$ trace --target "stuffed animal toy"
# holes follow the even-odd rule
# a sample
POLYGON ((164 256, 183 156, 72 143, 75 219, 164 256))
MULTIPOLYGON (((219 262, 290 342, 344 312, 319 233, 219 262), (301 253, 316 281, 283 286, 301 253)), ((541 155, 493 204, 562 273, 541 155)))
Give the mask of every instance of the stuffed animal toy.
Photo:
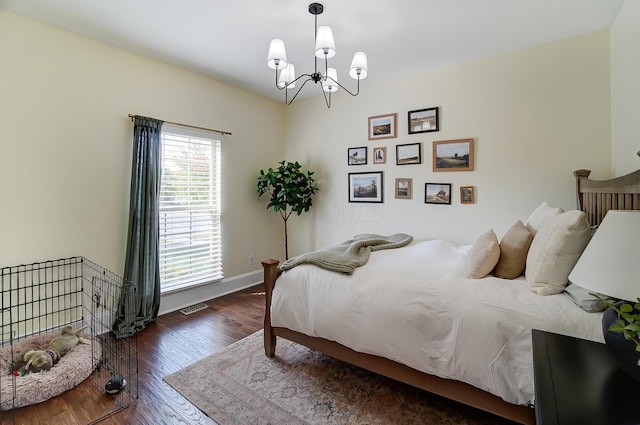
POLYGON ((24 366, 20 368, 26 372, 37 372, 49 370, 65 355, 77 345, 80 343, 85 344, 90 344, 90 341, 78 335, 83 330, 88 326, 85 326, 74 331, 72 326, 66 326, 61 330, 61 335, 53 339, 44 350, 30 350, 20 354, 17 356, 24 362, 24 366))

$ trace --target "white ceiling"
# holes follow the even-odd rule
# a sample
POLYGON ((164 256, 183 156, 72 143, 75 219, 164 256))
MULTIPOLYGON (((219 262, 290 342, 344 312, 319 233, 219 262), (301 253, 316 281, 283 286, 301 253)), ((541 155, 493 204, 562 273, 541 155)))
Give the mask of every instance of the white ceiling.
MULTIPOLYGON (((276 89, 274 71, 265 66, 270 39, 277 38, 284 40, 289 61, 295 64, 297 74, 313 72, 314 17, 308 11, 309 0, 0 0, 1 7, 121 48, 193 71, 259 94, 281 100, 284 94, 276 89)), ((348 78, 348 68, 354 52, 361 50, 368 54, 369 76, 362 84, 363 91, 368 82, 386 80, 444 65, 497 54, 609 28, 624 0, 323 0, 324 13, 318 17, 318 24, 332 26, 338 54, 329 63, 338 69, 338 80, 348 88, 355 89, 355 81, 348 78)), ((317 95, 320 91, 307 85, 300 96, 317 95)))

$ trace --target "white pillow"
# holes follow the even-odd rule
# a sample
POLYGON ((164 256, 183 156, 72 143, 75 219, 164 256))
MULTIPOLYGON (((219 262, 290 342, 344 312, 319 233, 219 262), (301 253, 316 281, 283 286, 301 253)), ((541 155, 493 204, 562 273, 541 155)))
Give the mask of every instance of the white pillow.
POLYGON ((493 229, 490 229, 479 237, 473 244, 470 249, 468 255, 468 277, 472 279, 479 279, 484 277, 492 271, 500 257, 500 249, 497 237, 493 229))
POLYGON ((546 221, 551 218, 564 212, 562 208, 552 206, 546 202, 544 202, 535 209, 527 219, 525 223, 526 227, 535 235, 539 229, 543 226, 546 221))
POLYGON ((572 210, 552 217, 539 229, 532 242, 529 250, 526 263, 525 276, 531 290, 540 295, 560 294, 568 284, 568 276, 591 238, 590 227, 584 212, 576 210, 572 210))

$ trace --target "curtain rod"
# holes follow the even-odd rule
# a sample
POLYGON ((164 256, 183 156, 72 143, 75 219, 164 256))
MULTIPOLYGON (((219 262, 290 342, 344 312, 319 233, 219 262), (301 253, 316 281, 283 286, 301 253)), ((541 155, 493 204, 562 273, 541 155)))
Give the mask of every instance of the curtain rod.
MULTIPOLYGON (((185 124, 174 122, 168 121, 164 121, 165 123, 174 125, 203 130, 209 131, 217 133, 224 135, 232 135, 232 133, 230 132, 213 129, 212 129, 185 124)), ((137 115, 129 114, 127 115, 130 117, 133 121, 133 118, 137 115)))

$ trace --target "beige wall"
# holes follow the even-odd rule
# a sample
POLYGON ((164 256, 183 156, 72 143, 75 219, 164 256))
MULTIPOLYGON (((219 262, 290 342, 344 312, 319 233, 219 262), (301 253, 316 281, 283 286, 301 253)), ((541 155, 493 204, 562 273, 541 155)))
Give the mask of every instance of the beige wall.
MULTIPOLYGON (((609 31, 594 33, 512 53, 410 75, 379 84, 363 82, 360 96, 353 98, 347 95, 335 96, 331 109, 327 110, 322 99, 317 97, 294 103, 286 115, 286 156, 291 160, 299 160, 318 174, 320 191, 312 216, 291 220, 290 255, 340 242, 356 234, 367 232, 386 234, 405 232, 420 238, 443 238, 468 243, 490 227, 500 235, 518 219, 525 220, 530 212, 543 201, 568 209, 575 208, 575 189, 572 171, 581 168, 593 169, 592 177, 609 178, 611 171, 611 151, 609 31), (432 141, 460 138, 475 138, 476 169, 472 172, 432 172, 432 141), (384 204, 354 204, 347 201, 347 173, 379 170, 384 172, 384 204), (407 135, 407 111, 440 106, 440 132, 407 135), (367 120, 369 116, 398 112, 398 138, 371 142, 367 140, 367 120), (387 146, 387 165, 347 166, 347 148, 362 146, 372 147, 387 146), (424 204, 424 182, 452 183, 452 206, 424 204), (395 166, 395 144, 421 143, 423 164, 395 166), (413 178, 413 200, 394 199, 393 184, 396 177, 413 178), (477 202, 472 205, 460 205, 459 190, 460 185, 476 186, 477 202)), ((346 75, 338 75, 344 84, 353 83, 346 75)), ((375 58, 370 58, 370 73, 375 73, 375 58)))
POLYGON ((126 242, 132 138, 132 124, 127 115, 131 113, 233 132, 225 140, 223 148, 223 227, 225 276, 232 277, 260 269, 259 259, 282 255, 272 242, 283 240, 277 217, 267 214, 256 198, 255 183, 259 169, 281 159, 285 108, 282 104, 180 69, 111 47, 0 9, 0 267, 77 255, 84 256, 117 273, 122 273, 126 242), (248 255, 255 255, 256 263, 248 267, 248 255))
MULTIPOLYGON (((627 65, 614 54, 637 48, 627 41, 628 17, 636 23, 637 9, 629 8, 627 0, 612 32, 612 49, 608 30, 503 55, 409 75, 380 84, 362 83, 362 94, 355 98, 339 93, 328 111, 319 97, 297 101, 290 107, 192 73, 116 49, 0 9, 0 47, 2 66, 0 95, 0 266, 80 254, 121 273, 126 242, 132 125, 126 114, 133 113, 231 131, 223 146, 223 204, 225 275, 231 277, 253 272, 259 265, 247 266, 247 256, 282 258, 282 221, 255 198, 256 170, 276 165, 280 159, 297 160, 316 172, 321 190, 311 213, 290 219, 290 255, 338 242, 361 232, 408 232, 419 238, 441 237, 466 243, 491 226, 500 236, 516 219, 524 219, 542 200, 567 208, 574 208, 573 169, 590 167, 595 178, 608 178, 621 162, 611 157, 612 103, 615 124, 625 105, 616 96, 617 73, 627 65), (470 137, 476 140, 476 171, 435 174, 431 168, 432 141, 470 137), (348 172, 385 171, 385 204, 355 204, 347 202, 347 176, 348 172), (407 135, 407 110, 440 106, 441 132, 407 135), (398 112, 398 138, 372 142, 367 141, 367 116, 398 112), (387 165, 346 166, 347 147, 387 146, 387 165), (453 184, 452 206, 424 204, 424 182, 443 182, 453 184), (395 144, 422 143, 422 165, 395 166, 395 144), (397 200, 392 197, 395 177, 413 177, 413 200, 397 200), (459 204, 459 185, 476 186, 477 202, 471 206, 459 204), (614 90, 610 89, 611 72, 614 78, 614 90), (615 58, 610 68, 610 50, 615 58)), ((352 80, 341 74, 340 81, 351 86, 352 80)), ((375 72, 376 59, 370 58, 370 72, 375 72)))
POLYGON ((612 85, 612 152, 614 172, 616 176, 620 176, 640 168, 640 159, 636 154, 640 149, 640 20, 640 2, 636 0, 625 0, 617 17, 611 28, 611 63, 612 85))

